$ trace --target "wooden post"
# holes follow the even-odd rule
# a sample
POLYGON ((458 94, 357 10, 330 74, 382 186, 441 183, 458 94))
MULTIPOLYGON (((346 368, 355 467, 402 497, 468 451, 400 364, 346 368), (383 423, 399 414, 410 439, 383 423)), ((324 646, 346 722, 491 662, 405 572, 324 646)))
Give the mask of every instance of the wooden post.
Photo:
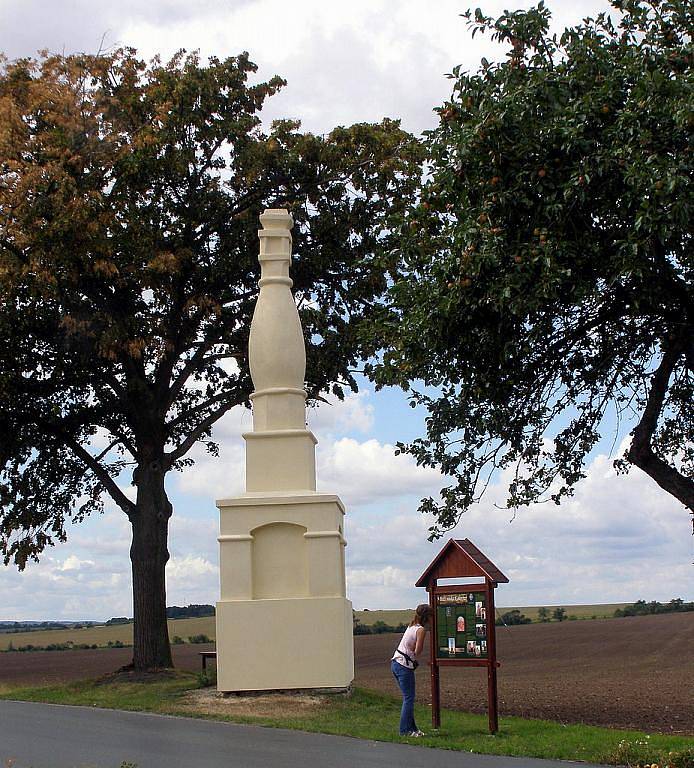
POLYGON ((487 621, 488 669, 488 706, 489 728, 491 734, 498 733, 498 712, 497 689, 497 666, 495 634, 495 611, 494 596, 495 584, 487 579, 486 583, 487 589, 487 621))
POLYGON ((430 654, 431 696, 432 718, 432 727, 436 729, 440 728, 440 699, 439 668, 436 650, 438 632, 437 625, 436 600, 435 591, 436 579, 428 586, 429 598, 429 602, 431 609, 430 632, 430 654))

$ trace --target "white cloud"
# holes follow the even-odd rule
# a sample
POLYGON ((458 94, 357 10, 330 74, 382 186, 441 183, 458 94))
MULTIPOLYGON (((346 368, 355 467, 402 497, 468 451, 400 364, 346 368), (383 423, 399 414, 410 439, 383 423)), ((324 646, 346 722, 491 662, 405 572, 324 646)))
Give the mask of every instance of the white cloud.
MULTIPOLYGON (((237 0, 230 2, 185 3, 180 0, 157 0, 144 4, 129 0, 119 3, 56 0, 48 5, 40 0, 25 0, 19 5, 1 0, 3 46, 10 57, 33 54, 39 49, 95 52, 101 46, 132 45, 146 58, 160 51, 165 58, 181 48, 224 57, 247 50, 260 67, 259 80, 279 73, 289 81, 286 89, 268 103, 265 118, 287 117, 300 118, 308 130, 324 132, 337 125, 380 120, 383 116, 402 117, 407 129, 418 132, 435 124, 431 108, 450 96, 450 82, 443 76, 459 63, 465 69, 475 69, 482 55, 493 56, 497 46, 486 35, 472 39, 460 14, 463 7, 455 0, 442 0, 425 8, 416 0, 402 0, 394 13, 393 5, 385 0, 354 0, 350 4, 328 3, 318 0, 237 0)), ((605 0, 557 0, 552 5, 556 28, 579 21, 583 16, 610 8, 605 0)), ((483 9, 492 16, 503 11, 505 0, 488 0, 483 9)), ((529 7, 533 0, 517 0, 515 7, 529 7)))
POLYGON ((415 494, 424 494, 436 489, 440 476, 438 471, 428 468, 418 467, 411 456, 403 454, 396 456, 394 445, 380 443, 375 437, 362 442, 345 437, 323 446, 318 455, 318 480, 319 490, 338 492, 350 506, 371 503, 382 498, 394 498, 415 494))
POLYGON ((68 556, 58 568, 60 571, 75 571, 80 570, 86 567, 94 566, 96 564, 91 560, 81 560, 75 555, 73 554, 68 556))
POLYGON ((187 494, 214 499, 234 496, 243 492, 245 483, 245 456, 243 442, 239 437, 239 441, 220 442, 220 450, 218 459, 207 453, 203 447, 195 447, 188 455, 196 461, 193 467, 187 468, 173 477, 171 483, 177 494, 187 494))
POLYGON ((213 562, 202 556, 187 553, 184 557, 172 557, 167 566, 167 604, 175 605, 201 604, 215 602, 219 586, 219 572, 216 560, 213 562))
POLYGON ((635 469, 627 476, 617 476, 607 455, 598 455, 589 466, 586 479, 577 488, 576 495, 561 505, 539 504, 519 510, 511 523, 512 512, 495 507, 493 502, 503 500, 506 478, 501 477, 481 503, 464 514, 458 526, 437 543, 426 542, 428 520, 412 511, 366 524, 345 526, 348 540, 347 563, 352 597, 358 607, 411 606, 423 599, 423 592, 411 586, 448 538, 470 538, 508 575, 510 583, 500 587, 497 601, 502 605, 630 602, 639 598, 665 600, 678 596, 691 600, 691 545, 688 515, 681 505, 658 488, 649 477, 635 469), (393 566, 410 575, 398 588, 387 580, 393 566), (379 587, 378 574, 383 573, 383 584, 379 587))
MULTIPOLYGON (((48 549, 37 563, 29 563, 22 573, 11 567, 0 570, 0 620, 42 620, 46 619, 101 620, 120 615, 132 616, 131 582, 129 553, 130 539, 130 526, 124 514, 110 508, 105 514, 72 528, 67 544, 48 549)), ((167 567, 168 604, 178 604, 214 602, 218 591, 217 530, 216 510, 211 500, 209 518, 201 520, 182 514, 175 514, 170 525, 169 548, 171 557, 167 567)))
MULTIPOLYGON (((499 605, 597 603, 680 597, 691 599, 691 542, 687 512, 637 469, 626 476, 616 476, 608 456, 598 455, 573 497, 560 506, 538 505, 519 510, 512 522, 510 511, 497 509, 493 502, 502 500, 505 477, 490 488, 490 496, 465 514, 457 528, 446 536, 469 537, 510 577, 510 584, 500 586, 497 598, 499 605)), ((425 593, 412 585, 446 540, 431 543, 426 540, 430 521, 415 511, 420 496, 437 491, 440 478, 432 469, 420 475, 407 456, 394 457, 392 447, 373 438, 360 442, 348 437, 318 445, 326 490, 340 494, 347 503, 347 578, 349 595, 357 608, 408 608, 423 600, 425 593)), ((30 564, 22 575, 9 567, 0 572, 0 619, 102 619, 117 615, 132 615, 129 556, 130 526, 124 515, 110 504, 105 514, 71 529, 69 543, 47 551, 39 564, 30 564)), ((169 548, 172 556, 167 571, 169 605, 216 601, 218 593, 218 518, 214 503, 215 495, 233 492, 228 463, 221 459, 202 466, 208 477, 204 483, 199 475, 185 490, 177 487, 177 508, 170 525, 169 548)), ((223 456, 233 452, 243 468, 243 448, 238 429, 229 429, 230 434, 223 446, 223 456)), ((197 467, 186 473, 195 477, 197 467)))
POLYGON ((342 401, 331 395, 326 398, 327 402, 319 404, 307 410, 307 420, 309 428, 315 433, 320 440, 329 435, 357 432, 366 433, 370 431, 374 424, 374 406, 372 402, 372 392, 367 388, 355 393, 348 393, 342 401))

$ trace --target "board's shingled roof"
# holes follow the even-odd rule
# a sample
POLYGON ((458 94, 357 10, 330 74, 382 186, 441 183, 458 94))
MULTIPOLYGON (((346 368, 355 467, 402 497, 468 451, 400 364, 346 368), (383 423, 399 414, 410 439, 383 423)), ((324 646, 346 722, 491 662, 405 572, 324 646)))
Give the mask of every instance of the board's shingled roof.
POLYGON ((416 583, 416 587, 423 587, 428 585, 432 573, 450 556, 452 549, 456 549, 464 554, 480 571, 480 576, 484 576, 496 583, 508 583, 509 580, 493 562, 487 557, 468 539, 450 539, 430 564, 416 583))

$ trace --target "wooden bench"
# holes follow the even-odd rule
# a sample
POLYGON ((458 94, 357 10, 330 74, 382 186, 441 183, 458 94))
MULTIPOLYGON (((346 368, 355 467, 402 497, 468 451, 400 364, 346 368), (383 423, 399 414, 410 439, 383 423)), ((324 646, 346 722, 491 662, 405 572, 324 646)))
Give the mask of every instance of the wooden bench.
POLYGON ((202 667, 202 671, 205 672, 207 668, 207 660, 214 658, 216 661, 217 651, 202 651, 198 653, 201 657, 202 667))

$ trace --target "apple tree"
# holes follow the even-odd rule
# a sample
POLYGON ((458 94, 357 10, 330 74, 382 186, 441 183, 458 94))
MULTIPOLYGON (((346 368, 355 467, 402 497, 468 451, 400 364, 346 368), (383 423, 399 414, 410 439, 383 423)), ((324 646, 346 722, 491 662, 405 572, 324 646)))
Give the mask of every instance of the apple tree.
POLYGON ((584 475, 585 459, 611 424, 628 423, 633 429, 627 453, 616 462, 620 471, 635 465, 690 510, 694 509, 694 408, 694 305, 692 287, 692 6, 683 0, 615 0, 612 15, 604 13, 554 35, 550 30, 550 13, 544 5, 490 19, 479 10, 465 14, 473 34, 486 33, 507 50, 496 62, 483 59, 477 72, 452 71, 452 97, 438 109, 440 124, 425 137, 429 169, 420 198, 401 223, 402 273, 392 287, 390 304, 372 330, 387 342, 387 352, 371 372, 379 385, 398 384, 409 390, 412 403, 427 406, 426 435, 400 447, 421 464, 438 467, 449 480, 439 499, 425 498, 420 509, 435 516, 432 538, 456 524, 462 512, 479 499, 490 480, 504 470, 510 478, 506 503, 511 509, 542 500, 562 501, 584 475))

